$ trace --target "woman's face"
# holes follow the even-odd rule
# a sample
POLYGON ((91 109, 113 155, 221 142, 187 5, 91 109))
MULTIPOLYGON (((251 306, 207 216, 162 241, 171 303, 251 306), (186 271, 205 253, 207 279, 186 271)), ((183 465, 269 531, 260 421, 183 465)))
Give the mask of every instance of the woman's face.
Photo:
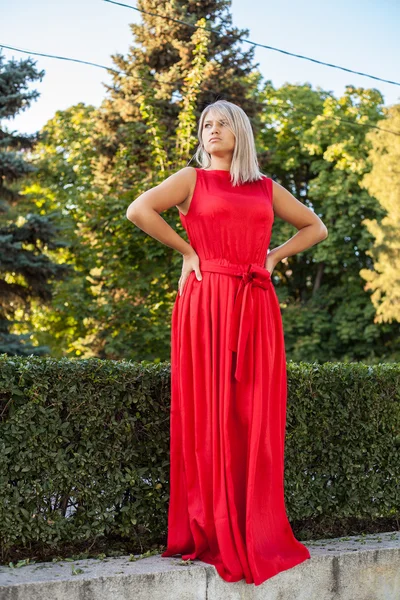
POLYGON ((221 158, 232 158, 235 145, 235 137, 228 124, 227 120, 221 115, 210 110, 206 115, 203 123, 202 136, 202 140, 205 150, 211 155, 221 158))

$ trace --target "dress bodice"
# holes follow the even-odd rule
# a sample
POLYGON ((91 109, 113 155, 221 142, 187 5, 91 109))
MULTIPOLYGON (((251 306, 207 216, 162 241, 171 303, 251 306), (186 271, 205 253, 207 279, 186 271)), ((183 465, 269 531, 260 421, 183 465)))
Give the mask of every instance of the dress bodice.
POLYGON ((189 242, 195 250, 200 259, 218 259, 222 264, 227 263, 246 264, 251 263, 264 266, 270 241, 274 215, 272 200, 272 180, 265 176, 260 180, 233 187, 230 178, 230 171, 222 170, 207 170, 196 168, 197 178, 188 213, 184 215, 180 213, 181 222, 188 234, 189 242))

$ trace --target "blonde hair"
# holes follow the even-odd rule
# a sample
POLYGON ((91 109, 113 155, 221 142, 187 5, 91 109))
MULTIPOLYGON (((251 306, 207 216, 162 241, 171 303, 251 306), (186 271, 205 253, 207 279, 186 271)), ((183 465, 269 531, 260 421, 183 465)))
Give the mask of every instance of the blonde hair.
POLYGON ((199 145, 194 155, 194 157, 202 168, 209 168, 211 164, 211 156, 205 149, 202 140, 202 133, 204 121, 209 111, 212 110, 220 117, 222 116, 227 122, 230 129, 235 137, 235 145, 230 168, 231 179, 232 185, 236 186, 242 183, 260 180, 265 176, 260 172, 258 162, 253 132, 250 120, 246 113, 237 105, 225 100, 218 100, 205 107, 201 114, 198 127, 198 133, 199 145))

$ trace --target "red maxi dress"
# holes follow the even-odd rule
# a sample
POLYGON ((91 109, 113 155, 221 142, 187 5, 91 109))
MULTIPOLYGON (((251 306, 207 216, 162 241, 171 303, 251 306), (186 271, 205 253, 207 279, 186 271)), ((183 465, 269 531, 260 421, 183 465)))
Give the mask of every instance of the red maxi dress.
POLYGON ((286 514, 284 498, 284 453, 287 389, 285 348, 279 302, 269 272, 264 268, 274 219, 272 203, 272 179, 265 177, 259 181, 232 186, 229 171, 197 169, 197 180, 188 213, 180 216, 190 243, 198 255, 203 280, 198 280, 194 271, 188 274, 181 297, 177 291, 171 321, 170 493, 167 546, 161 557, 181 555, 182 559, 197 559, 214 566, 221 577, 228 582, 244 581, 259 585, 269 578, 310 558, 309 550, 295 538, 286 514))

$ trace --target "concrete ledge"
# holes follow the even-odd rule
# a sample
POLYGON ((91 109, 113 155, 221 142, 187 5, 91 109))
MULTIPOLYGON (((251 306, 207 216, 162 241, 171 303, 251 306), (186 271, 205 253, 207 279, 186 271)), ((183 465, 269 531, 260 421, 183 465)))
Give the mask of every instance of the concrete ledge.
POLYGON ((258 586, 241 581, 230 584, 221 579, 214 566, 196 560, 184 565, 180 557, 163 557, 159 555, 130 562, 129 557, 41 563, 37 563, 19 568, 0 566, 0 600, 7 600, 231 600, 400 600, 400 532, 395 532, 309 542, 305 544, 310 550, 311 558, 291 569, 282 572, 258 586), (72 574, 76 569, 82 569, 82 573, 72 574))

